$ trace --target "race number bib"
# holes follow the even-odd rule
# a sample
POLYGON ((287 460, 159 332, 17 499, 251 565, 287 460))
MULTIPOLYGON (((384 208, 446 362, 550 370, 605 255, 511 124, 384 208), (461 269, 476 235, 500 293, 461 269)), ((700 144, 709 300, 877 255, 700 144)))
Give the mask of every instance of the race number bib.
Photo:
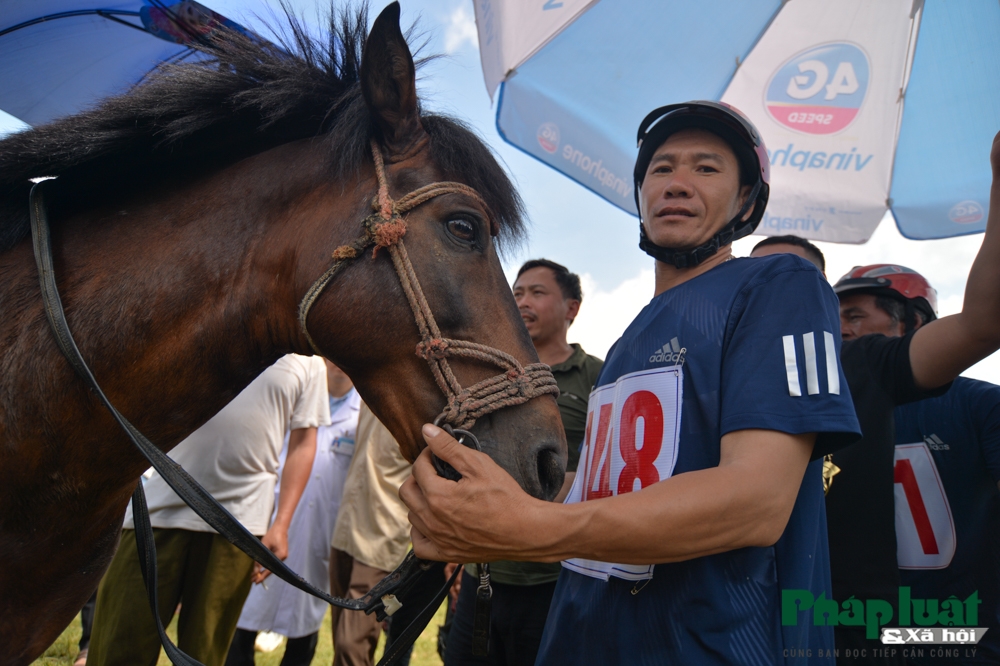
MULTIPOLYGON (((616 383, 595 389, 589 397, 586 431, 579 469, 566 503, 580 502, 634 492, 670 477, 676 463, 680 428, 683 375, 683 366, 671 366, 627 374, 618 379, 616 383)), ((652 578, 653 565, 629 565, 601 562, 576 558, 562 562, 564 567, 582 574, 606 580, 611 576, 632 580, 652 578)))
POLYGON ((895 446, 894 476, 895 490, 895 513, 898 567, 902 569, 940 569, 949 566, 954 555, 956 546, 955 527, 949 503, 932 455, 926 444, 920 443, 895 446))

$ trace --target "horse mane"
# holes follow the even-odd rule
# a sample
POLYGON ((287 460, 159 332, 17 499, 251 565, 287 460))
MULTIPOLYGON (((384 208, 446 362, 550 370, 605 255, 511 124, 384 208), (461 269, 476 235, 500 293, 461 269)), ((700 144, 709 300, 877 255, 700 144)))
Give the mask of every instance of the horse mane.
MULTIPOLYGON (((325 41, 311 36, 286 5, 286 25, 273 33, 280 36, 276 44, 230 31, 203 48, 205 58, 194 62, 161 65, 128 92, 105 99, 89 110, 11 135, 0 142, 0 253, 10 249, 29 235, 28 196, 33 178, 56 176, 57 193, 49 207, 61 215, 88 209, 118 198, 124 190, 147 188, 167 180, 190 180, 286 142, 323 135, 329 143, 332 175, 346 180, 371 161, 369 141, 377 132, 361 94, 359 71, 368 29, 367 9, 331 11, 325 41)), ((445 115, 421 114, 421 121, 430 138, 431 156, 445 178, 463 181, 480 192, 500 225, 502 244, 523 237, 523 201, 488 146, 466 124, 445 115)))

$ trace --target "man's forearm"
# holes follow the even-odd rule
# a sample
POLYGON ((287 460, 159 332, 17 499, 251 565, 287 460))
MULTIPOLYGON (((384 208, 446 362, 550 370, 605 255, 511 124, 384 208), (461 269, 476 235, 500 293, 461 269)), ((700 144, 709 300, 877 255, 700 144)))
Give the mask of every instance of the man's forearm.
POLYGON ((680 561, 750 546, 767 546, 773 544, 784 530, 799 490, 814 436, 794 436, 764 431, 743 431, 729 434, 731 450, 738 451, 737 460, 727 461, 725 454, 721 466, 680 474, 636 492, 603 499, 565 505, 537 502, 530 509, 531 530, 525 530, 524 552, 517 559, 555 561, 576 557, 625 564, 644 564, 680 561), (748 464, 741 456, 751 448, 763 446, 770 443, 785 455, 772 457, 769 471, 755 462, 748 464), (773 443, 777 439, 786 440, 783 445, 773 443))
POLYGON ((534 552, 525 551, 518 559, 546 561, 558 561, 575 557, 626 564, 644 564, 680 561, 745 547, 771 545, 779 536, 788 518, 788 512, 755 502, 739 489, 741 479, 739 471, 717 467, 678 475, 640 491, 603 499, 565 505, 540 502, 533 508, 531 538, 524 546, 533 548, 534 552), (550 535, 545 541, 538 540, 538 535, 550 535))
POLYGON ((290 431, 288 450, 281 478, 277 510, 273 524, 282 526, 286 529, 289 524, 301 497, 308 482, 315 456, 317 441, 317 428, 304 428, 290 431))

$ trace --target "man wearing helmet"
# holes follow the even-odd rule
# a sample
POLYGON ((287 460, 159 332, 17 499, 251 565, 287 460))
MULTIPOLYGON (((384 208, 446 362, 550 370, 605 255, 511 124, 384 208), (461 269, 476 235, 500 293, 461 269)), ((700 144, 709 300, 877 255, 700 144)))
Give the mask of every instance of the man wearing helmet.
MULTIPOLYGON (((862 440, 830 456, 824 476, 833 489, 827 497, 834 599, 882 599, 894 608, 889 624, 900 624, 897 602, 900 586, 910 587, 911 598, 945 600, 953 595, 964 600, 975 591, 982 606, 977 619, 965 621, 994 629, 977 645, 975 663, 1000 663, 1000 491, 1000 386, 963 378, 935 387, 917 386, 911 362, 921 365, 925 358, 909 354, 913 332, 937 318, 937 293, 921 275, 902 265, 880 264, 853 268, 833 288, 840 298, 843 365, 864 436, 862 440)), ((895 656, 876 639, 868 639, 864 627, 839 626, 835 632, 840 664, 924 663, 897 650, 895 656)), ((758 243, 749 256, 762 257, 777 253, 795 253, 825 270, 823 253, 809 241, 795 236, 773 236, 758 243)))
POLYGON ((754 231, 768 199, 768 157, 755 127, 733 108, 708 101, 657 108, 640 125, 635 180, 642 248, 656 259, 656 295, 611 349, 589 401, 586 433, 575 483, 564 505, 529 498, 490 458, 461 446, 437 428, 424 426, 429 448, 419 457, 400 495, 410 507, 414 547, 421 557, 453 561, 528 560, 564 562, 536 663, 683 663, 779 663, 805 653, 829 664, 833 653, 832 631, 809 620, 786 626, 782 622, 782 589, 830 594, 820 457, 857 439, 859 430, 840 364, 836 297, 818 271, 800 258, 786 255, 763 259, 732 259, 731 242, 754 231), (464 477, 457 483, 436 477, 431 453, 451 463, 464 477))
MULTIPOLYGON (((891 603, 896 624, 902 609, 897 607, 900 587, 918 582, 912 598, 945 599, 964 588, 963 600, 977 589, 982 605, 977 626, 997 627, 997 559, 984 535, 986 524, 997 522, 998 498, 977 443, 990 450, 990 438, 997 387, 961 378, 950 391, 949 384, 962 371, 1000 346, 997 321, 998 297, 994 258, 996 212, 993 206, 983 246, 970 273, 963 313, 937 320, 937 294, 924 277, 904 266, 885 264, 855 267, 833 286, 840 300, 844 366, 865 439, 832 455, 836 471, 827 498, 830 550, 834 599, 879 599, 891 603), (925 448, 922 439, 943 434, 953 441, 947 452, 925 448), (957 551, 958 566, 945 572, 908 573, 907 569, 938 570, 948 567, 957 551), (974 583, 971 569, 994 569, 974 583), (961 531, 962 552, 953 548, 961 531), (897 450, 900 435, 907 446, 897 450), (950 488, 941 484, 948 477, 950 488)), ((905 663, 901 655, 876 659, 872 655, 882 644, 866 636, 863 628, 841 626, 836 629, 837 647, 843 651, 868 650, 867 659, 840 659, 843 664, 874 663, 905 663)), ((999 657, 997 644, 990 639, 979 653, 987 664, 999 657)), ((993 471, 1000 479, 1000 452, 993 443, 993 471)))
POLYGON ((890 264, 877 264, 868 266, 856 267, 836 283, 834 290, 840 300, 842 327, 842 335, 845 340, 853 340, 869 334, 879 334, 891 337, 899 337, 914 331, 922 325, 936 318, 937 294, 923 276, 906 267, 890 264))
MULTIPOLYGON (((890 551, 899 570, 899 584, 910 588, 911 598, 945 600, 952 596, 964 600, 974 594, 979 603, 975 625, 990 629, 977 646, 974 663, 1000 663, 1000 480, 1000 386, 958 376, 946 394, 902 405, 895 408, 895 445, 891 471, 896 491, 894 500, 895 538, 890 551)), ((846 341, 872 335, 901 339, 937 319, 937 293, 924 277, 904 266, 881 264, 854 268, 834 286, 841 301, 842 332, 846 341)), ((852 480, 853 462, 844 450, 835 456, 846 468, 848 484, 852 480)), ((834 497, 841 498, 848 487, 837 479, 834 497)), ((836 517, 831 511, 831 538, 835 538, 836 517)), ((866 540, 855 539, 854 548, 867 546, 866 540)), ((870 494, 860 499, 871 506, 870 494)), ((911 657, 911 663, 926 663, 911 657)))

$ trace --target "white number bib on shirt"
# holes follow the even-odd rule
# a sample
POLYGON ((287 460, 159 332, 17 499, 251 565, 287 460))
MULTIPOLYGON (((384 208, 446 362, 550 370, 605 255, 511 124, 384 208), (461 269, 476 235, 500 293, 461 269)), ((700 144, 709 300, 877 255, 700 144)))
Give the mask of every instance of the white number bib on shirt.
POLYGON ((926 444, 920 443, 895 446, 894 480, 895 484, 895 514, 898 566, 902 569, 939 569, 948 567, 955 553, 956 541, 954 523, 948 500, 931 453, 926 444))
MULTIPOLYGON (((627 374, 619 378, 616 383, 595 389, 589 397, 586 433, 578 472, 566 503, 577 502, 634 492, 670 477, 676 463, 680 428, 683 375, 683 366, 672 366, 627 374)), ((653 565, 626 565, 593 561, 577 558, 563 562, 563 566, 580 573, 605 580, 611 575, 633 581, 652 577, 653 565)))

